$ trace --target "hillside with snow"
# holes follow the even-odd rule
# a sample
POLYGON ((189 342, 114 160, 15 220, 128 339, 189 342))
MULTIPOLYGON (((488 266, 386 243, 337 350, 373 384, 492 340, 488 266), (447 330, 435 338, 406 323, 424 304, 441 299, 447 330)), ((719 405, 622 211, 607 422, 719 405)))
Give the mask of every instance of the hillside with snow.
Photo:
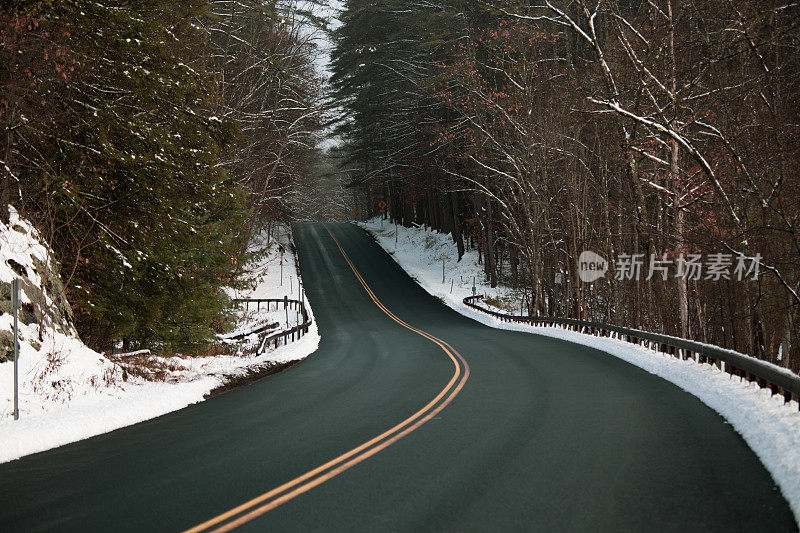
MULTIPOLYGON (((159 416, 203 400, 207 394, 235 377, 245 375, 257 369, 301 359, 315 351, 319 341, 315 323, 301 340, 255 356, 244 357, 236 353, 199 357, 161 357, 146 350, 137 353, 109 355, 97 352, 86 346, 77 335, 52 253, 37 230, 11 207, 9 224, 0 223, 0 364, 0 463, 159 416), (13 421, 13 347, 10 284, 15 277, 22 280, 21 309, 19 315, 20 344, 19 365, 19 421, 13 421)), ((271 246, 260 263, 251 266, 257 280, 252 291, 239 296, 250 297, 255 295, 281 298, 279 254, 276 246, 271 246)), ((297 285, 293 256, 285 260, 285 294, 290 294, 290 274, 296 297, 297 285)), ((247 329, 249 320, 268 320, 276 317, 240 313, 238 329, 247 329)), ((276 238, 287 246, 291 243, 291 233, 285 228, 276 238)))

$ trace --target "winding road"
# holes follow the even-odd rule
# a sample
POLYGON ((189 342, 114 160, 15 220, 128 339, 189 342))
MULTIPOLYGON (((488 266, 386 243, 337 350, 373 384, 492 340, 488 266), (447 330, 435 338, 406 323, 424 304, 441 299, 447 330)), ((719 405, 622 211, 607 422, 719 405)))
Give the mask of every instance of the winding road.
POLYGON ((170 414, 114 432, 0 465, 0 531, 62 530, 75 531, 463 531, 740 531, 796 531, 796 522, 773 480, 740 436, 718 414, 672 384, 597 350, 555 339, 489 328, 456 313, 423 291, 363 231, 353 225, 308 223, 295 226, 301 272, 322 339, 318 352, 287 371, 170 414))

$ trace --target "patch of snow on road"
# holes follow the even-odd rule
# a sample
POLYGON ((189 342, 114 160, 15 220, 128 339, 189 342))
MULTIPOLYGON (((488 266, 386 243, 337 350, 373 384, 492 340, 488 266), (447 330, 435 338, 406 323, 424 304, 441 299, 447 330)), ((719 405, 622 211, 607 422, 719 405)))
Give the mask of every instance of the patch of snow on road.
POLYGON ((557 338, 599 349, 671 382, 698 398, 725 418, 743 437, 771 474, 792 508, 796 519, 800 524, 800 413, 796 402, 783 403, 781 396, 771 396, 769 391, 727 374, 713 366, 689 360, 685 361, 621 340, 584 334, 553 327, 539 327, 503 322, 464 305, 463 298, 472 295, 472 281, 475 276, 477 294, 490 295, 511 301, 516 298, 514 290, 506 287, 490 288, 483 280, 483 269, 477 262, 477 253, 469 250, 458 264, 457 250, 450 235, 431 232, 419 227, 409 228, 395 226, 376 218, 361 224, 413 279, 431 294, 462 314, 494 328, 525 332, 557 338), (442 282, 442 254, 451 259, 445 261, 445 282, 442 282))

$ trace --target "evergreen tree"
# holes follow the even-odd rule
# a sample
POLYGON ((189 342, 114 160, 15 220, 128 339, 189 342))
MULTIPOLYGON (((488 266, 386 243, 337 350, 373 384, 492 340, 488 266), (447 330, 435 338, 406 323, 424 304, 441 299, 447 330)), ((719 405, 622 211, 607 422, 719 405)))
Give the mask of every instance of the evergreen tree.
POLYGON ((22 123, 19 136, 28 142, 16 144, 19 176, 28 210, 50 220, 52 242, 64 261, 71 303, 76 307, 79 331, 93 345, 104 346, 115 339, 180 348, 195 347, 206 341, 228 304, 219 287, 230 282, 242 258, 236 258, 246 242, 244 190, 218 163, 237 132, 236 126, 209 115, 215 100, 214 81, 197 66, 205 46, 204 35, 193 22, 203 11, 205 2, 112 2, 100 4, 81 0, 66 0, 44 13, 38 25, 41 40, 57 39, 55 76, 43 77, 42 101, 59 109, 47 121, 22 123))

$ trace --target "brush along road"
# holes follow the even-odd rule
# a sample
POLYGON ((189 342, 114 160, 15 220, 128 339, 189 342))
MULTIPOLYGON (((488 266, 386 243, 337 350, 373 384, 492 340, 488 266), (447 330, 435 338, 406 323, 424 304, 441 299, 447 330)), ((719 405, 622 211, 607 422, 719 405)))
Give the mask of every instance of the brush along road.
POLYGON ((323 339, 317 352, 290 370, 163 417, 0 466, 0 531, 47 528, 62 530, 226 531, 231 529, 283 531, 504 530, 796 530, 788 505, 755 455, 720 416, 675 386, 598 350, 554 339, 488 328, 456 313, 425 293, 361 230, 350 224, 299 224, 295 229, 303 281, 323 339))

